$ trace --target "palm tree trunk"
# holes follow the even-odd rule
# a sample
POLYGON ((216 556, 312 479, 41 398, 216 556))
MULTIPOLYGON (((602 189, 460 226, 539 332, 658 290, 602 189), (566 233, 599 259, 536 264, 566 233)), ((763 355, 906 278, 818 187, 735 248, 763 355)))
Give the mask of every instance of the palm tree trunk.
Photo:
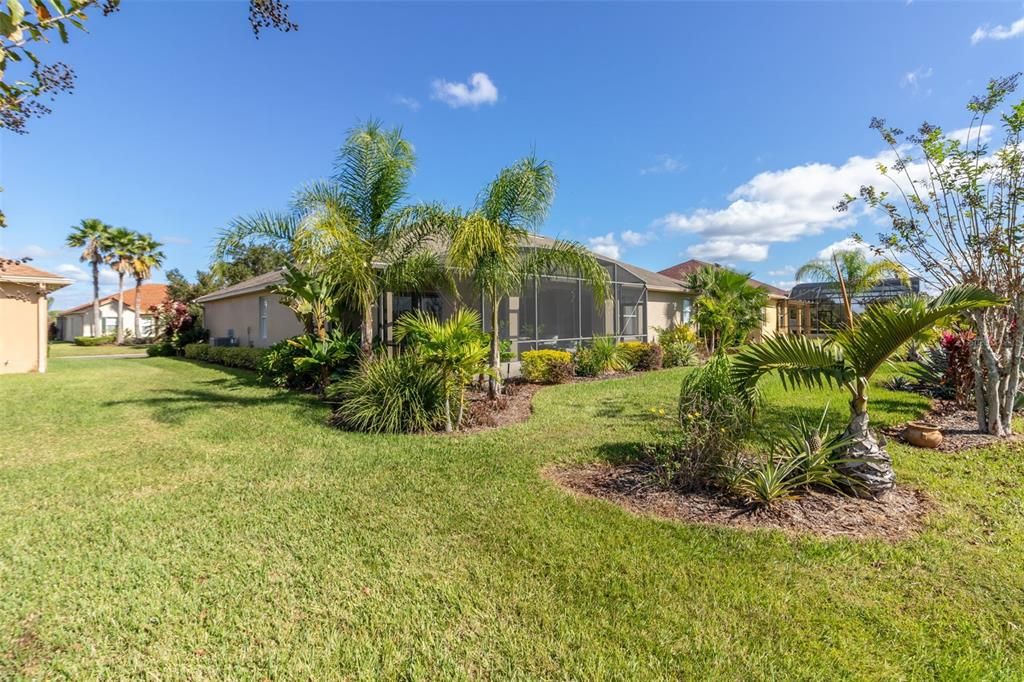
POLYGON ((453 431, 453 426, 452 422, 450 401, 451 395, 451 391, 447 390, 445 398, 445 414, 446 422, 445 431, 449 433, 453 431))
POLYGON ((361 352, 364 359, 370 359, 372 355, 373 325, 373 313, 372 306, 366 306, 363 315, 363 320, 361 326, 361 352))
POLYGON ((123 308, 124 280, 124 274, 119 272, 118 275, 119 285, 119 290, 117 310, 116 344, 122 344, 124 340, 123 308))
POLYGON ((494 373, 489 378, 489 397, 494 400, 501 394, 500 371, 500 351, 499 326, 499 302, 495 297, 491 297, 491 324, 492 330, 490 342, 490 366, 494 373))
POLYGON ((862 379, 851 405, 851 419, 843 436, 850 441, 845 454, 846 458, 851 460, 836 467, 843 473, 849 476, 859 484, 859 489, 854 492, 877 496, 891 490, 895 484, 895 474, 890 456, 883 446, 877 441, 868 428, 868 419, 866 389, 866 380, 862 379))
POLYGON ((134 312, 134 336, 137 343, 141 337, 141 313, 140 309, 141 293, 140 291, 143 280, 137 277, 133 304, 134 312))
POLYGON ((100 315, 99 294, 99 263, 93 258, 92 263, 93 303, 93 315, 92 336, 95 337, 101 336, 102 333, 100 315))
POLYGON ((459 405, 458 414, 456 422, 456 430, 461 430, 461 426, 463 421, 464 416, 465 398, 465 392, 464 387, 460 389, 459 400, 459 405))

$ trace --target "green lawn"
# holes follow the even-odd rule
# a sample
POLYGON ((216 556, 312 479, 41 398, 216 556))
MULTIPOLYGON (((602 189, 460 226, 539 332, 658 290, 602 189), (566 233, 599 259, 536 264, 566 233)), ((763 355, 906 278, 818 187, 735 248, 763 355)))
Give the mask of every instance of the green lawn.
MULTIPOLYGON (((0 376, 0 410, 6 428, 0 455, 0 677, 211 679, 403 677, 823 679, 1020 679, 1024 672, 1024 461, 1019 450, 945 454, 892 447, 901 481, 924 489, 940 504, 922 536, 904 543, 827 541, 686 525, 637 517, 605 502, 573 498, 538 476, 547 463, 618 456, 670 424, 649 409, 672 411, 681 371, 550 388, 539 393, 529 423, 467 437, 384 437, 342 433, 322 426, 326 409, 307 398, 254 386, 247 375, 172 359, 54 361, 47 375, 0 376)), ((800 413, 811 415, 827 398, 809 393, 784 394, 774 387, 767 416, 776 426, 800 413)), ((876 422, 905 420, 925 406, 914 395, 874 392, 876 422)), ((845 403, 838 392, 832 398, 840 420, 845 403)))
POLYGON ((112 344, 96 346, 79 346, 69 342, 52 342, 49 346, 49 358, 54 359, 75 356, 93 356, 114 355, 134 353, 145 353, 148 344, 132 344, 118 345, 112 344))

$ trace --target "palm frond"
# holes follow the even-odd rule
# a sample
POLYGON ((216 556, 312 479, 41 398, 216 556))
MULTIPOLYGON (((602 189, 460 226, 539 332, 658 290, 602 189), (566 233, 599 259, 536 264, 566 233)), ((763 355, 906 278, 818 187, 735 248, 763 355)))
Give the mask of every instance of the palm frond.
POLYGON ((237 218, 230 223, 228 227, 220 232, 214 251, 214 260, 222 260, 233 250, 241 247, 250 241, 265 242, 291 251, 301 219, 295 213, 273 212, 260 212, 249 216, 237 218))
POLYGON ((577 242, 565 240, 555 240, 553 244, 529 249, 522 257, 522 271, 524 276, 557 275, 581 278, 592 291, 596 302, 602 303, 609 295, 609 279, 608 272, 590 251, 577 242))
POLYGON ((557 182, 554 170, 548 162, 539 160, 535 155, 530 155, 501 170, 498 175, 485 189, 478 198, 478 209, 491 221, 531 231, 541 224, 546 217, 554 198, 557 182))
POLYGON ((380 231, 386 215, 405 198, 409 179, 415 166, 415 155, 412 145, 404 139, 400 128, 385 130, 380 122, 372 120, 351 130, 336 159, 334 180, 346 195, 346 203, 356 213, 363 238, 372 239, 380 231))
POLYGON ((763 376, 774 372, 779 376, 786 388, 821 388, 827 385, 843 385, 852 380, 852 369, 845 361, 842 349, 828 342, 797 335, 772 337, 759 343, 745 346, 733 358, 732 375, 737 387, 749 402, 753 403, 757 396, 756 385, 763 376))

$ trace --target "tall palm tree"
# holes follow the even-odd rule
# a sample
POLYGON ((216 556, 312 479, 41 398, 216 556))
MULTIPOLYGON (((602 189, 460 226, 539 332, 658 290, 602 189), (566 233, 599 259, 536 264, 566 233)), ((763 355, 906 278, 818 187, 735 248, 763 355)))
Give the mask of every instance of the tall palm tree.
POLYGON ((895 278, 905 283, 908 278, 908 271, 899 263, 888 258, 870 259, 861 249, 836 250, 829 259, 818 258, 807 263, 796 272, 796 279, 800 281, 807 280, 825 282, 836 282, 839 286, 848 324, 852 327, 854 323, 852 304, 887 278, 895 278))
POLYGON ((449 265, 470 279, 489 307, 491 333, 490 346, 490 396, 495 397, 501 392, 500 373, 499 305, 503 297, 518 295, 527 282, 540 275, 563 274, 580 277, 593 291, 598 303, 607 297, 608 275, 597 259, 578 242, 556 240, 550 244, 530 244, 530 237, 545 218, 554 199, 556 179, 552 166, 531 155, 500 171, 479 195, 475 209, 457 220, 452 233, 448 259, 449 265))
POLYGON ((135 313, 134 322, 134 335, 136 339, 141 338, 141 285, 152 276, 153 269, 160 267, 164 261, 165 255, 159 248, 163 245, 158 242, 149 234, 136 234, 131 250, 130 266, 131 272, 135 279, 136 284, 133 305, 135 313))
POLYGON ((97 219, 92 218, 81 220, 79 226, 73 226, 71 234, 66 238, 66 246, 83 249, 80 256, 80 261, 90 263, 91 269, 93 292, 93 317, 92 336, 96 337, 102 334, 100 327, 99 282, 100 265, 106 262, 107 253, 112 227, 97 219))
POLYGON ((447 226, 446 213, 432 205, 403 205, 416 158, 411 144, 402 137, 401 128, 385 129, 375 120, 351 130, 336 159, 332 178, 311 184, 298 192, 287 212, 263 213, 234 221, 218 240, 217 258, 251 241, 263 241, 289 250, 297 266, 312 276, 325 275, 337 284, 338 295, 360 315, 360 343, 363 356, 371 356, 374 331, 373 308, 383 291, 421 288, 446 283, 446 274, 436 249, 428 248, 447 226))
POLYGON ((459 430, 463 421, 466 385, 482 373, 490 374, 493 370, 487 369, 488 355, 488 344, 481 331, 481 320, 477 312, 466 309, 459 309, 448 319, 443 322, 423 311, 418 311, 402 316, 396 323, 395 331, 397 341, 408 343, 419 353, 425 362, 435 365, 441 371, 445 384, 445 403, 446 431, 459 430), (458 410, 453 425, 452 410, 452 397, 456 399, 458 410))
POLYGON ((732 372, 737 386, 753 405, 758 380, 767 373, 778 373, 785 388, 819 388, 825 385, 841 386, 850 393, 850 419, 844 436, 849 442, 844 470, 869 494, 876 495, 894 486, 895 476, 889 455, 868 430, 868 384, 875 372, 894 353, 917 333, 952 315, 971 309, 1002 304, 1002 299, 985 289, 971 285, 963 285, 945 291, 922 308, 895 301, 870 307, 860 317, 857 326, 836 332, 826 339, 813 339, 803 336, 777 336, 744 348, 735 356, 732 372))
POLYGON ((762 311, 768 300, 768 295, 764 290, 749 283, 750 275, 713 265, 705 265, 688 276, 687 287, 698 294, 695 304, 694 318, 700 331, 706 338, 709 352, 713 353, 743 343, 751 332, 760 326, 762 311))
POLYGON ((109 236, 108 247, 108 261, 111 267, 118 275, 118 292, 117 311, 116 344, 124 343, 124 320, 123 316, 124 304, 124 277, 132 271, 134 248, 138 234, 128 229, 122 227, 112 229, 109 236))

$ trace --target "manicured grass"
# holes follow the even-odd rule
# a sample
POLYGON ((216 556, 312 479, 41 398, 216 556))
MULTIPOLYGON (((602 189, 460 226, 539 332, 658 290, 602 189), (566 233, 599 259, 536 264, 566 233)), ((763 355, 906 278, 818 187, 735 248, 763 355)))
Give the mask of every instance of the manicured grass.
POLYGON ((77 356, 92 356, 115 355, 135 353, 144 353, 149 344, 130 344, 118 345, 114 344, 95 346, 79 346, 69 342, 54 342, 49 344, 49 357, 53 359, 77 356))
MULTIPOLYGON (((220 679, 398 677, 845 679, 1019 678, 1024 675, 1024 460, 1018 450, 945 454, 892 447, 901 481, 925 489, 940 505, 922 536, 903 543, 828 541, 677 524, 638 517, 605 502, 573 498, 537 474, 546 463, 622 456, 667 428, 682 370, 542 390, 529 423, 465 437, 368 436, 336 432, 322 425, 327 409, 306 398, 254 386, 248 375, 172 359, 54 361, 48 374, 0 376, 0 409, 5 425, 0 470, 0 677, 220 679)), ((783 393, 774 385, 764 417, 772 429, 802 413, 812 417, 827 398, 822 393, 783 393)), ((875 422, 896 422, 917 415, 925 403, 914 395, 874 391, 875 422)), ((841 393, 831 394, 837 424, 846 408, 841 393)))

